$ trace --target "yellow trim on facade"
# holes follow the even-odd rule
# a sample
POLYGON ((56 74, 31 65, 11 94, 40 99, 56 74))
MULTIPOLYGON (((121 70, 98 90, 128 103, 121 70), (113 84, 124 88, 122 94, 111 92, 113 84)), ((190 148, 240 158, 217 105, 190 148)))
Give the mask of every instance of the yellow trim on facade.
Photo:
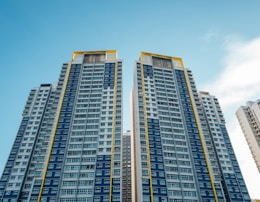
POLYGON ((50 159, 53 145, 57 128, 59 119, 62 106, 64 99, 65 93, 67 86, 69 77, 72 64, 70 63, 67 70, 65 77, 65 84, 62 89, 61 94, 57 110, 58 114, 55 119, 54 125, 54 129, 52 134, 51 143, 49 149, 50 147, 48 154, 47 159, 44 170, 41 186, 39 192, 38 198, 37 201, 39 202, 41 201, 41 197, 45 180, 47 172, 48 166, 50 159))
POLYGON ((115 63, 114 80, 114 92, 113 107, 112 124, 112 135, 111 152, 111 157, 110 174, 110 192, 109 201, 112 202, 112 198, 113 184, 113 179, 114 157, 115 134, 115 123, 116 111, 117 93, 117 60, 115 63))
POLYGON ((216 202, 218 202, 218 199, 215 187, 214 182, 213 176, 211 172, 209 160, 208 158, 206 148, 203 139, 202 129, 201 128, 198 114, 195 102, 193 97, 192 90, 190 85, 188 76, 187 71, 188 70, 184 69, 184 72, 186 83, 188 90, 192 106, 196 122, 196 126, 197 125, 200 138, 203 150, 204 155, 206 162, 206 164, 209 174, 212 187, 215 199, 216 202))
POLYGON ((141 61, 141 67, 142 83, 143 100, 144 109, 144 113, 145 127, 146 144, 147 152, 147 157, 149 174, 150 182, 150 192, 151 202, 155 201, 154 200, 153 197, 153 193, 152 176, 151 168, 150 153, 149 142, 148 125, 147 117, 146 104, 146 95, 145 88, 144 73, 143 64, 141 61))
POLYGON ((145 56, 154 57, 160 58, 174 60, 172 61, 177 62, 179 63, 179 67, 180 67, 184 68, 184 64, 183 63, 182 58, 176 57, 168 56, 157 54, 145 52, 141 52, 139 59, 142 63, 143 62, 143 58, 141 57, 145 56))
POLYGON ((112 55, 112 54, 116 56, 114 58, 110 58, 107 60, 115 60, 119 59, 117 57, 117 51, 115 50, 98 50, 96 51, 77 51, 73 52, 72 61, 74 61, 77 55, 80 55, 84 54, 88 55, 97 54, 101 54, 112 55))

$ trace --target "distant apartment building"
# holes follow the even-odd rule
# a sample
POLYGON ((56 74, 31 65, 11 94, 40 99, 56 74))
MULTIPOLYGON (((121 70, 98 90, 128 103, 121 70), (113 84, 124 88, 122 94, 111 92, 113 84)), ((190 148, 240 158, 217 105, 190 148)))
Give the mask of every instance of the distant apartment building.
POLYGON ((258 100, 254 102, 251 101, 247 102, 246 106, 242 106, 236 111, 236 115, 247 142, 250 149, 255 162, 259 172, 260 172, 260 100, 258 100))
POLYGON ((127 202, 132 202, 132 194, 131 190, 132 186, 131 181, 131 135, 130 131, 127 131, 127 132, 123 134, 122 139, 122 201, 127 202))

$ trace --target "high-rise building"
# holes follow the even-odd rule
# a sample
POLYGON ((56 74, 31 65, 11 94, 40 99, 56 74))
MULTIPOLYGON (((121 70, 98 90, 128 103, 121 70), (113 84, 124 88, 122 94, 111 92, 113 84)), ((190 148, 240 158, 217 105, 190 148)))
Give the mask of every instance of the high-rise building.
POLYGON ((256 102, 249 101, 246 106, 242 106, 236 111, 236 115, 247 142, 248 144, 254 159, 259 172, 260 172, 260 100, 254 101, 256 102))
MULTIPOLYGON (((245 184, 243 179, 241 173, 236 157, 234 153, 228 133, 225 124, 225 120, 219 103, 216 97, 212 96, 207 92, 199 92, 199 96, 205 117, 206 123, 201 120, 202 125, 207 123, 209 132, 204 131, 205 135, 203 137, 205 142, 206 150, 208 157, 210 161, 210 168, 216 182, 221 183, 226 201, 245 201, 249 200, 249 198, 245 184), (209 143, 208 139, 211 139, 211 143, 209 143)), ((220 189, 219 184, 215 185, 215 189, 220 189)))
POLYGON ((130 131, 127 131, 127 132, 123 134, 122 139, 122 180, 122 201, 127 202, 132 202, 132 197, 131 188, 132 190, 131 183, 131 142, 131 135, 130 131))
POLYGON ((122 201, 122 181, 121 177, 122 159, 121 151, 122 135, 122 61, 117 58, 117 52, 113 50, 105 51, 74 52, 71 62, 63 64, 59 80, 57 84, 44 84, 32 90, 25 107, 21 124, 0 181, 0 201, 58 201, 62 202, 85 201, 122 201))
POLYGON ((235 156, 226 130, 224 118, 216 98, 206 92, 197 92, 191 71, 183 67, 182 59, 178 58, 142 52, 139 61, 135 62, 134 85, 131 99, 132 125, 131 134, 122 135, 122 60, 117 59, 117 52, 113 50, 98 51, 74 52, 71 61, 63 64, 58 82, 53 84, 43 84, 31 90, 22 116, 22 120, 10 154, 0 180, 0 201, 7 202, 17 201, 94 202, 98 201, 111 202, 127 201, 146 202, 166 201, 170 202, 231 201, 250 201, 248 193, 235 156))
POLYGON ((135 62, 134 77, 134 86, 132 94, 132 146, 133 152, 132 159, 133 163, 132 167, 133 201, 153 202, 158 201, 178 202, 187 201, 251 201, 235 156, 225 125, 225 121, 218 102, 216 98, 205 92, 198 93, 195 84, 192 72, 184 67, 183 63, 181 58, 172 57, 150 53, 142 52, 139 60, 135 62))

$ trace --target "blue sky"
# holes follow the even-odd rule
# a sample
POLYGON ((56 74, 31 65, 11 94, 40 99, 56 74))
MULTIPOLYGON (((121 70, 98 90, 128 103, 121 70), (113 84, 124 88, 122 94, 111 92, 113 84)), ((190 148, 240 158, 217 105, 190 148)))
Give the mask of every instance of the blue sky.
POLYGON ((62 63, 70 60, 73 51, 86 50, 96 50, 117 49, 118 57, 124 60, 124 131, 130 128, 129 101, 130 89, 132 85, 133 64, 139 57, 141 51, 156 53, 183 58, 185 67, 193 71, 198 90, 207 90, 217 96, 223 108, 232 142, 246 182, 252 198, 259 198, 260 177, 256 169, 243 136, 235 118, 235 111, 240 105, 244 105, 247 100, 260 99, 259 79, 260 55, 260 28, 259 24, 260 14, 260 1, 213 1, 171 0, 155 1, 151 0, 135 1, 85 1, 81 0, 73 1, 66 0, 48 1, 14 1, 0 1, 0 22, 1 26, 0 37, 0 89, 2 95, 0 101, 0 172, 1 174, 8 156, 21 120, 21 116, 26 100, 31 88, 36 87, 43 83, 57 82, 62 63))

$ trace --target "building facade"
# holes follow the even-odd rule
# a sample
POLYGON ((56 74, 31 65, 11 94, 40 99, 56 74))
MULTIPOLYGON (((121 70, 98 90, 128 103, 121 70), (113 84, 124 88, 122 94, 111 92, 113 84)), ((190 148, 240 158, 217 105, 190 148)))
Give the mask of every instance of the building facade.
POLYGON ((0 181, 0 201, 7 202, 21 201, 95 202, 99 201, 110 202, 128 201, 139 202, 166 202, 250 201, 248 193, 229 139, 225 125, 225 121, 217 99, 213 96, 206 92, 198 92, 191 71, 183 67, 182 59, 168 56, 142 52, 139 60, 135 62, 134 77, 134 85, 131 96, 131 115, 132 125, 131 134, 122 135, 122 60, 117 59, 117 52, 114 50, 98 51, 74 52, 71 61, 63 64, 58 82, 53 84, 43 84, 31 90, 23 114, 21 123, 0 181))
POLYGON ((216 97, 211 95, 207 92, 199 92, 199 97, 202 108, 206 122, 202 122, 205 120, 202 117, 200 120, 202 125, 207 124, 209 133, 204 130, 203 138, 205 142, 206 152, 210 161, 209 160, 210 168, 211 172, 214 177, 215 184, 215 188, 218 192, 222 189, 226 201, 245 201, 249 200, 249 198, 244 180, 243 179, 230 139, 225 125, 225 120, 219 103, 216 97))
POLYGON ((132 202, 132 195, 131 188, 132 190, 131 179, 131 139, 131 135, 130 131, 128 131, 124 133, 122 137, 122 201, 127 202, 132 202))
POLYGON ((122 135, 122 61, 117 58, 117 52, 113 50, 105 51, 74 52, 71 62, 63 64, 58 84, 44 84, 32 90, 25 107, 21 124, 0 181, 0 201, 58 201, 62 202, 69 201, 122 201, 122 185, 121 179, 122 157, 121 153, 122 135))
POLYGON ((246 106, 242 106, 236 111, 236 115, 247 142, 251 151, 253 157, 259 172, 260 172, 260 100, 254 101, 256 102, 249 101, 246 106))
POLYGON ((133 201, 149 201, 153 202, 158 201, 179 202, 184 201, 188 202, 203 201, 251 201, 243 179, 226 130, 224 118, 216 98, 207 93, 198 93, 195 84, 192 72, 184 67, 181 58, 178 58, 155 54, 142 52, 139 60, 135 62, 134 77, 134 86, 132 94, 132 138, 133 158, 132 173, 133 177, 132 184, 136 185, 132 189, 133 197, 133 201), (206 102, 205 99, 210 101, 206 102))

